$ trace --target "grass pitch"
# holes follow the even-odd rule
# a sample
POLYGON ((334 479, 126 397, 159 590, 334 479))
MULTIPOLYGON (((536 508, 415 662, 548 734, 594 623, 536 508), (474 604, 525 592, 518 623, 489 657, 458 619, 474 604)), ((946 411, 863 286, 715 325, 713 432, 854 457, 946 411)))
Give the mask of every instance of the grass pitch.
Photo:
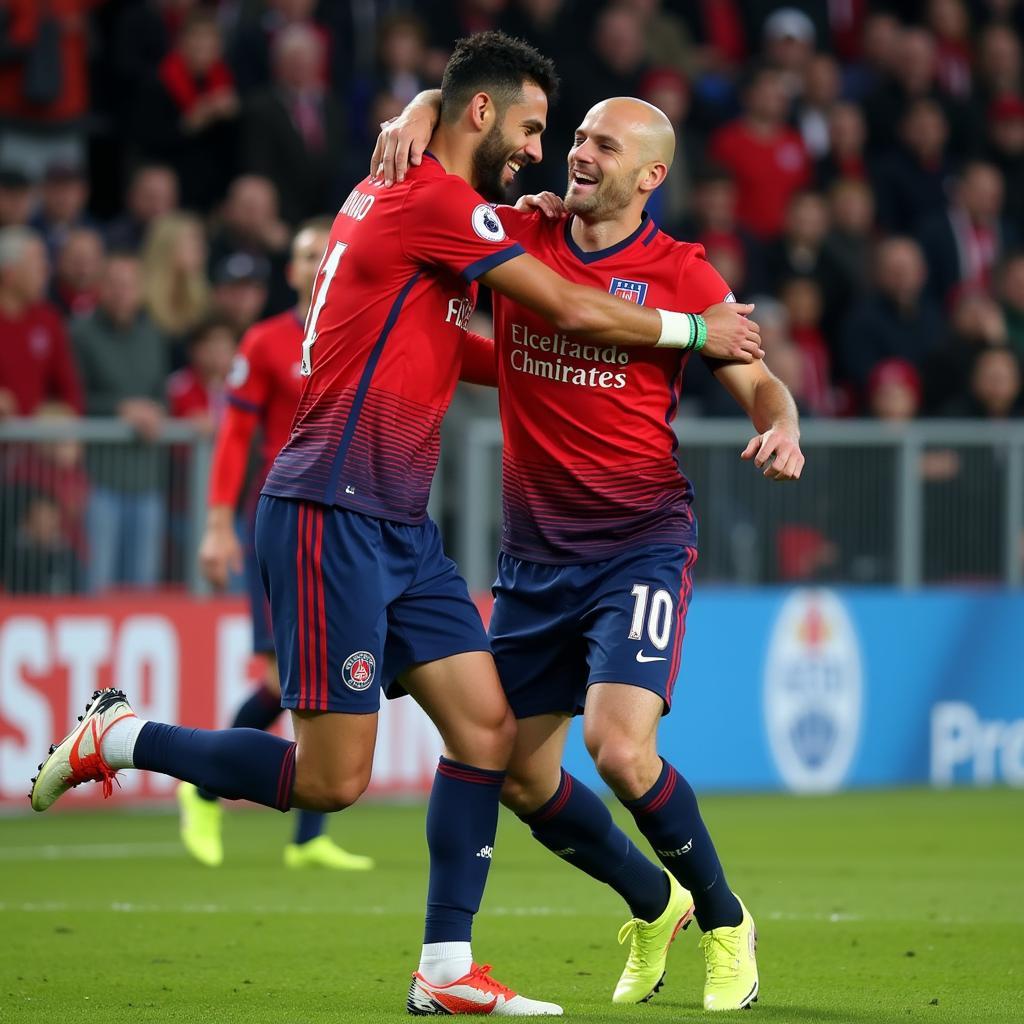
MULTIPOLYGON (((371 875, 289 872, 280 865, 291 822, 271 812, 236 810, 225 818, 226 865, 206 870, 187 859, 176 843, 176 822, 166 815, 69 813, 0 820, 0 1022, 313 1024, 355 1021, 404 1021, 404 995, 418 956, 426 876, 422 807, 365 806, 336 817, 330 832, 349 848, 376 856, 379 866, 371 875)), ((772 796, 707 798, 702 804, 734 888, 743 896, 759 925, 760 1002, 742 1020, 773 1022, 1007 1022, 1024 1020, 1024 791, 984 791, 863 793, 824 798, 772 796)), ((540 849, 516 820, 503 813, 489 887, 473 940, 477 958, 494 963, 498 977, 538 997, 559 1001, 570 1019, 607 1022, 709 1020, 700 1008, 703 967, 695 927, 680 936, 672 950, 666 987, 649 1005, 614 1008, 608 1000, 625 957, 614 938, 625 914, 616 896, 540 849)))

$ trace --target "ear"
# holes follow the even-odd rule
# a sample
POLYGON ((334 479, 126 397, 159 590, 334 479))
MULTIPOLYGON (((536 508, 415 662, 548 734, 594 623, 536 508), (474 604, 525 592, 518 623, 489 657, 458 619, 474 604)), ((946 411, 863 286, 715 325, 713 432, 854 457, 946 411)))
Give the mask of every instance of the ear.
POLYGON ((655 162, 650 164, 645 168, 638 181, 638 187, 641 192, 646 194, 654 191, 662 184, 667 176, 668 170, 668 166, 662 162, 655 162))
POLYGON ((487 92, 477 92, 471 99, 468 106, 468 114, 473 128, 479 131, 488 130, 493 124, 496 113, 493 101, 487 92))

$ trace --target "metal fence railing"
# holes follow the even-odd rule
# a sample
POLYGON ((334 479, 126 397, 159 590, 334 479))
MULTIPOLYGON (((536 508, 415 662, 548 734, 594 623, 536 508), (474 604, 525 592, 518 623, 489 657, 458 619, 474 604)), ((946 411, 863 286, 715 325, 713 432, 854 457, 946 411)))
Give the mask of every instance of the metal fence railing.
MULTIPOLYGON (((865 421, 809 421, 801 437, 808 464, 799 485, 780 485, 764 480, 755 468, 737 457, 752 433, 744 420, 682 420, 678 424, 680 462, 695 486, 701 552, 696 571, 701 580, 754 584, 806 581, 912 586, 963 583, 1020 586, 1024 577, 1024 423, 921 421, 899 426, 865 421)), ((112 586, 177 585, 198 591, 203 588, 195 556, 204 521, 211 443, 188 423, 169 421, 156 443, 142 443, 121 421, 89 419, 23 419, 0 422, 0 589, 9 594, 98 592, 112 586)), ((431 513, 441 523, 449 549, 474 589, 486 588, 492 581, 500 531, 501 429, 494 416, 456 409, 445 425, 442 462, 431 498, 431 513)))

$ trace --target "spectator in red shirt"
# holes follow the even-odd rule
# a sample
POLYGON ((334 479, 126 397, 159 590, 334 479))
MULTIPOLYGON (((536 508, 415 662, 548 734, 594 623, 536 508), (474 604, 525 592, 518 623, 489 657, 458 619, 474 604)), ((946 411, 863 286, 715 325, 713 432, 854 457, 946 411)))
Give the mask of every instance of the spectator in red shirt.
POLYGON ((43 242, 35 232, 25 227, 0 228, 0 339, 0 417, 33 415, 43 400, 57 399, 80 412, 82 405, 81 388, 62 320, 57 310, 44 300, 48 275, 48 264, 43 242))
POLYGON ((198 327, 190 339, 188 347, 189 364, 170 375, 167 385, 168 410, 172 417, 190 419, 205 435, 212 436, 219 423, 225 400, 225 384, 237 346, 237 336, 234 329, 226 319, 211 318, 198 327))
POLYGON ((737 219, 761 240, 771 240, 781 233, 787 201, 795 191, 806 186, 810 179, 810 161, 800 134, 786 124, 787 100, 780 75, 773 68, 763 67, 755 71, 743 94, 745 115, 721 127, 711 138, 710 157, 731 171, 738 187, 737 219))

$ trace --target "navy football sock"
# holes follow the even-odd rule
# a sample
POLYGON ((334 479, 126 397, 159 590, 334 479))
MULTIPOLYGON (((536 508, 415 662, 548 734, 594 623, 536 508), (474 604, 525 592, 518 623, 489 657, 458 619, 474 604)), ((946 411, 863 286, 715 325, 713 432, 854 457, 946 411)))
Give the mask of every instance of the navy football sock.
POLYGON ((496 832, 500 790, 505 778, 505 772, 477 768, 440 757, 427 810, 426 833, 430 857, 430 866, 424 943, 470 942, 473 918, 479 907, 491 862, 496 832))
POLYGON ((624 832, 616 826, 607 807, 594 792, 563 770, 559 786, 553 797, 538 810, 520 817, 531 829, 534 838, 565 861, 614 889, 627 903, 633 916, 649 922, 659 917, 667 905, 670 886, 663 870, 648 860, 624 832))
POLYGON ((648 840, 661 861, 694 898, 696 919, 703 932, 721 926, 736 926, 742 921, 742 908, 729 887, 713 843, 700 815, 695 794, 685 779, 664 759, 661 775, 649 791, 637 800, 622 801, 631 812, 641 832, 648 840))
POLYGON ((323 833, 325 826, 325 814, 315 811, 301 810, 298 814, 294 842, 300 845, 308 842, 318 837, 323 833))
POLYGON ((246 799, 284 811, 289 809, 295 773, 295 744, 265 732, 251 729, 201 730, 146 721, 136 740, 133 755, 134 767, 170 775, 229 799, 246 799))
MULTIPOLYGON (((260 684, 240 706, 231 725, 232 728, 248 728, 266 730, 273 724, 282 712, 279 696, 270 692, 260 684)), ((198 795, 205 800, 212 801, 217 800, 217 795, 204 788, 199 788, 198 795)))

